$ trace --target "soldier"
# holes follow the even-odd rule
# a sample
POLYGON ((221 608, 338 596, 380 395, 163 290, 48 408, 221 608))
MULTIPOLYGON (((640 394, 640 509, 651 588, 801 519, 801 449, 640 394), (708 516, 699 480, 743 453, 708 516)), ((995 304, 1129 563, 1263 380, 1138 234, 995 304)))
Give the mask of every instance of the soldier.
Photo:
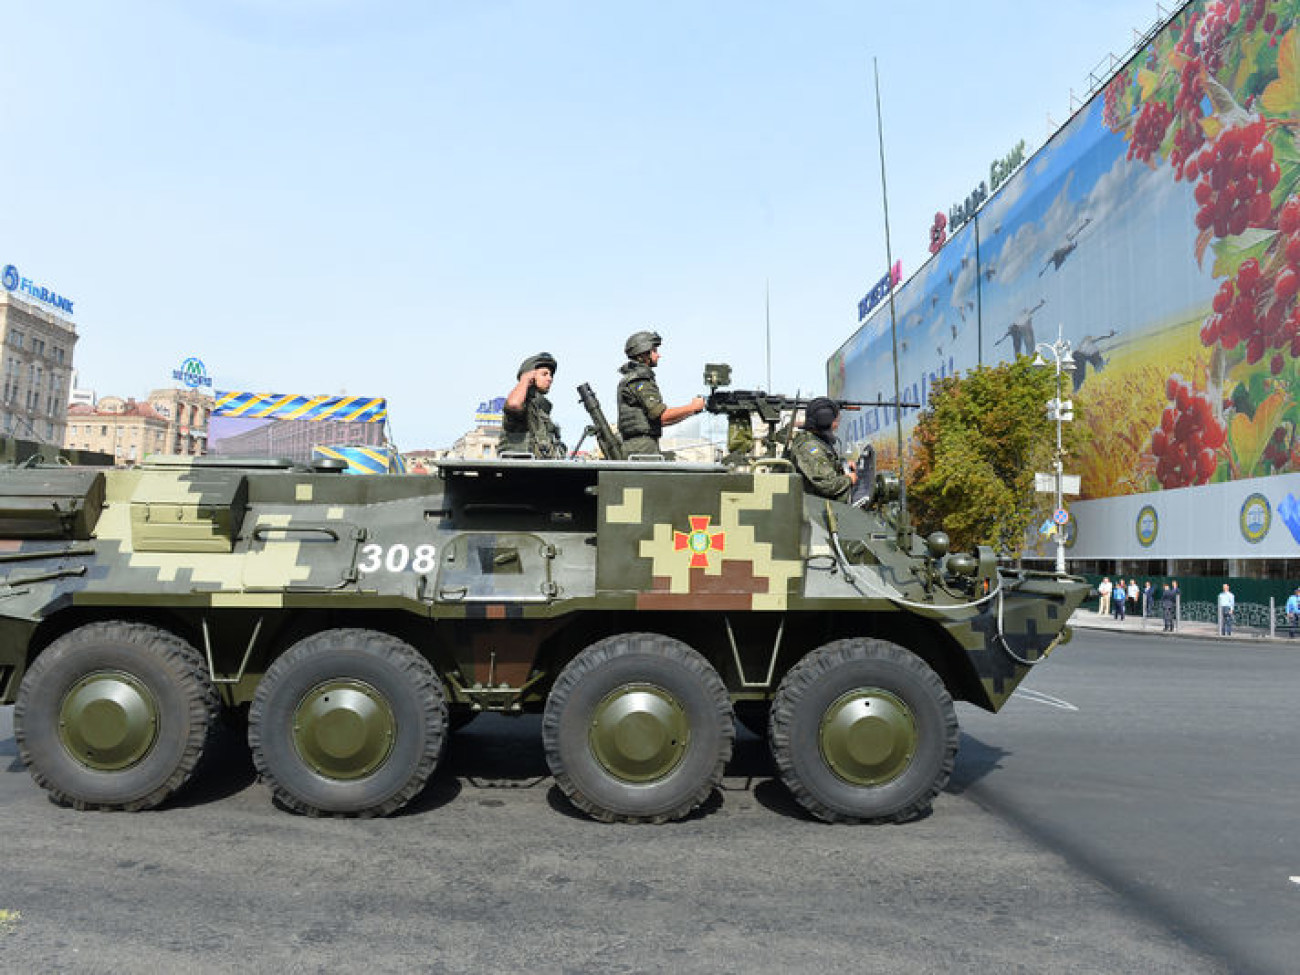
POLYGON ((622 377, 618 389, 618 425, 626 456, 660 454, 659 440, 663 427, 675 424, 703 411, 706 402, 702 396, 696 396, 689 404, 670 408, 664 404, 655 378, 654 369, 660 359, 659 347, 663 341, 657 332, 640 331, 631 335, 624 344, 628 361, 621 368, 622 377))
POLYGON ((542 352, 524 359, 517 373, 518 382, 506 398, 503 414, 502 431, 498 443, 498 454, 509 452, 525 452, 542 459, 561 459, 568 451, 560 437, 560 429, 550 417, 552 405, 546 395, 552 385, 557 365, 556 359, 548 353, 542 352))
POLYGON ((836 402, 826 397, 816 397, 807 405, 804 423, 791 440, 789 458, 804 481, 805 490, 813 495, 848 503, 857 480, 856 470, 846 469, 837 447, 836 434, 839 425, 840 409, 836 402))

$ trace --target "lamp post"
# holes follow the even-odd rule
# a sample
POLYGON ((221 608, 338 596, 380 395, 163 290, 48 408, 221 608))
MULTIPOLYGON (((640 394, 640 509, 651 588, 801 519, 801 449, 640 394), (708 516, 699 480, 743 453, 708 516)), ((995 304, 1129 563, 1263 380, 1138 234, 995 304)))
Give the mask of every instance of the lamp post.
MULTIPOLYGON (((1058 322, 1058 336, 1053 343, 1037 343, 1035 357, 1032 364, 1040 367, 1054 364, 1056 379, 1056 398, 1048 401, 1048 416, 1056 421, 1056 442, 1054 458, 1055 493, 1055 505, 1054 512, 1063 510, 1063 466, 1062 423, 1073 419, 1073 401, 1062 400, 1062 373, 1073 373, 1075 368, 1072 346, 1062 335, 1062 327, 1058 322), (1051 357, 1051 364, 1044 357, 1044 353, 1051 357)), ((1055 571, 1059 574, 1065 574, 1065 544, 1063 534, 1064 525, 1057 525, 1055 571)))

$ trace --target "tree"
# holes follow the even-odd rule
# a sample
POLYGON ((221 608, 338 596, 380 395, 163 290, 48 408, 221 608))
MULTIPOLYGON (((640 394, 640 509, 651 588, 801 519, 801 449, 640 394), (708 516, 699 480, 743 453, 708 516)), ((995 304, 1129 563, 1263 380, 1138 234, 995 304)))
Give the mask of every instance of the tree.
MULTIPOLYGON (((1046 415, 1047 401, 1057 395, 1055 369, 1032 366, 1026 355, 1012 362, 980 367, 965 375, 938 380, 932 389, 929 406, 921 415, 914 435, 918 448, 909 483, 910 508, 922 532, 944 529, 957 550, 988 543, 1001 554, 1019 555, 1029 526, 1045 513, 1048 497, 1034 492, 1034 472, 1051 470, 1056 435, 1055 422, 1046 415)), ((1067 455, 1075 452, 1087 434, 1077 422, 1062 425, 1067 455)))

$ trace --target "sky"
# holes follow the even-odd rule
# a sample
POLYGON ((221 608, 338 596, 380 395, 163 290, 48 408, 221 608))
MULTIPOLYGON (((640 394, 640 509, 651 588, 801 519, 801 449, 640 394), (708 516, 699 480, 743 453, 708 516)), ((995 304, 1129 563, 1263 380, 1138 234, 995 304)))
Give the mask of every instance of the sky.
MULTIPOLYGON (((925 263, 933 214, 961 201, 1022 138, 1032 153, 1081 105, 1089 83, 1157 22, 1161 9, 1147 0, 958 3, 774 2, 239 0, 193 3, 0 0, 0 102, 4 107, 0 262, 75 301, 77 385, 103 395, 146 397, 190 356, 203 360, 217 390, 386 396, 393 439, 402 450, 445 447, 472 427, 477 404, 508 392, 522 359, 544 349, 560 361, 551 398, 570 447, 587 421, 574 388, 589 381, 611 418, 625 337, 647 327, 664 336, 659 382, 671 406, 700 393, 705 362, 730 362, 734 386, 813 396, 826 388, 826 361, 857 329, 857 303, 888 268, 873 69, 879 69, 892 256, 909 276, 925 263)), ((680 428, 688 436, 714 432, 707 417, 680 428)))

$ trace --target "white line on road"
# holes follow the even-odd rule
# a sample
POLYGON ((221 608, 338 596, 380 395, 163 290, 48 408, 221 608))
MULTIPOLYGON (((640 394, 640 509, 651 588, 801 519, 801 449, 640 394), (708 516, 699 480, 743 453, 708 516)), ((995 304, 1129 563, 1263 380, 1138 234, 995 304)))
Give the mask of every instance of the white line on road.
POLYGON ((1292 883, 1300 884, 1300 876, 1292 876, 1289 878, 1292 883))
POLYGON ((1018 695, 1026 697, 1039 703, 1069 711, 1079 711, 1078 707, 1064 700, 1036 691, 1022 688, 1018 695))

